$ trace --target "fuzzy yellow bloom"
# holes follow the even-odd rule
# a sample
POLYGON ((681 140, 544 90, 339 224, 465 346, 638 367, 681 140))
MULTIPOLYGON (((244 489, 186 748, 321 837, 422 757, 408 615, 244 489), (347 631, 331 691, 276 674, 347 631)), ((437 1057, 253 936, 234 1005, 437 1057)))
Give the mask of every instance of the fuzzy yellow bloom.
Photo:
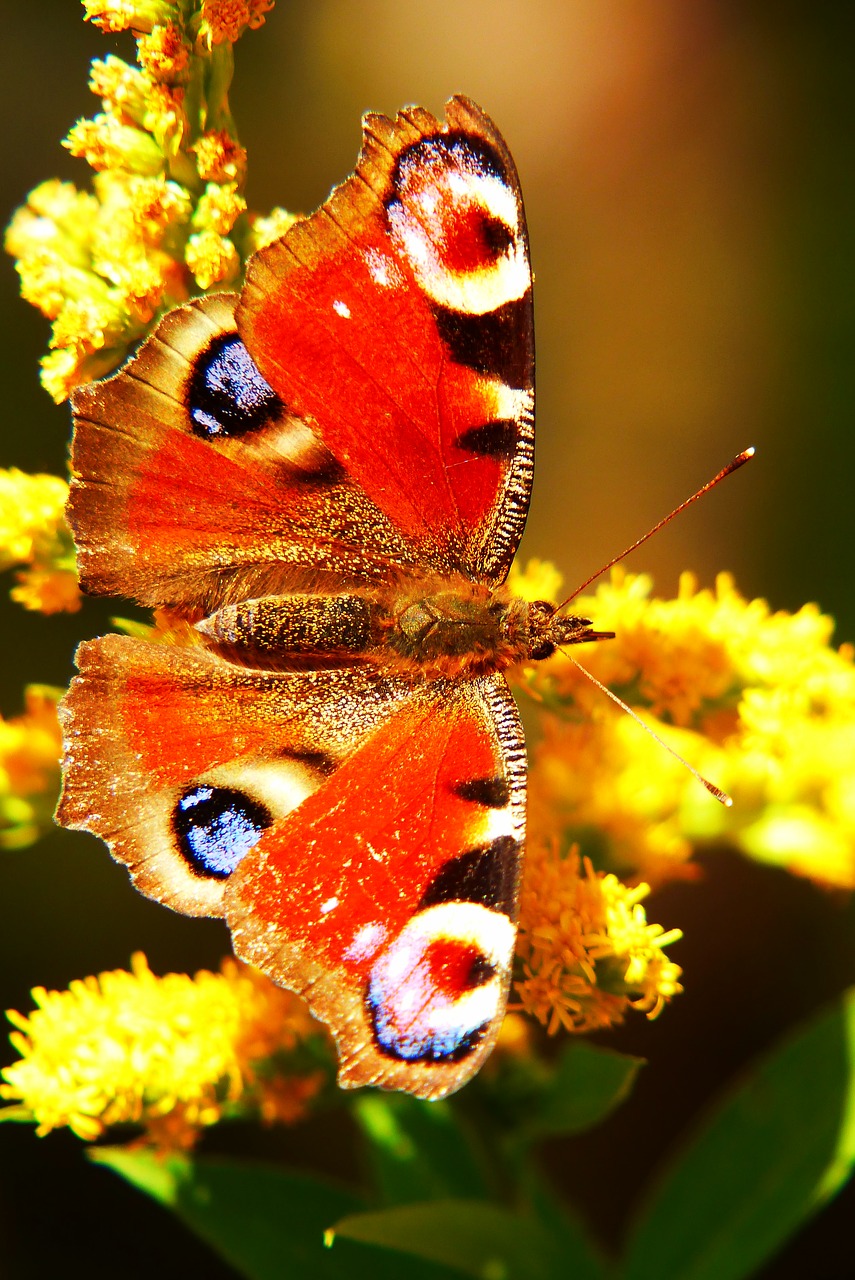
POLYGON ((82 0, 86 19, 101 27, 106 32, 117 32, 128 29, 140 32, 150 32, 156 25, 169 22, 176 13, 179 6, 172 0, 82 0))
POLYGON ((224 130, 208 131, 194 143, 191 149, 195 156, 200 177, 207 182, 232 183, 241 184, 245 178, 247 161, 246 151, 224 130))
POLYGON ((560 832, 564 848, 576 839, 599 867, 651 881, 685 873, 693 850, 711 840, 727 840, 751 855, 828 884, 855 888, 855 798, 850 763, 855 756, 855 669, 851 647, 831 648, 832 622, 811 605, 794 614, 772 613, 764 601, 742 599, 728 575, 719 575, 715 590, 698 590, 693 576, 684 573, 676 600, 652 599, 650 579, 618 570, 591 595, 573 601, 572 610, 593 618, 597 628, 613 629, 617 637, 573 652, 583 666, 638 711, 673 748, 734 797, 730 810, 710 798, 684 768, 598 691, 564 654, 523 674, 523 686, 543 709, 533 750, 529 816, 535 837, 560 832))
POLYGON ((199 287, 204 290, 219 282, 227 283, 236 279, 240 269, 240 261, 238 252, 232 241, 210 229, 190 236, 185 252, 185 260, 199 287))
POLYGON ((265 22, 264 15, 273 8, 273 0, 201 0, 201 11, 200 39, 211 45, 227 42, 234 43, 247 27, 258 28, 265 22))
POLYGON ((194 228, 200 231, 211 230, 222 236, 228 235, 240 214, 246 210, 246 200, 237 192, 237 183, 217 183, 209 182, 199 199, 192 220, 194 228))
POLYGON ((0 719, 0 849, 16 849, 28 846, 53 827, 53 814, 59 790, 61 737, 56 708, 63 690, 33 684, 25 690, 25 709, 23 715, 7 720, 0 719))
POLYGON ((11 596, 26 608, 50 614, 61 611, 74 612, 81 606, 71 534, 65 521, 64 509, 68 494, 68 485, 63 479, 49 475, 29 475, 13 468, 0 470, 0 571, 16 566, 22 566, 17 575, 18 585, 12 589, 11 596))
POLYGON ((276 207, 267 215, 257 215, 253 216, 249 236, 249 251, 254 252, 265 247, 281 237, 299 219, 299 215, 291 213, 280 207, 276 207))
POLYGON ((64 145, 96 170, 90 195, 58 181, 41 184, 13 217, 6 239, 6 250, 16 258, 24 297, 53 321, 50 353, 42 361, 42 383, 56 400, 64 400, 75 386, 110 373, 149 330, 158 315, 202 290, 238 283, 248 254, 257 248, 241 187, 246 177, 246 155, 237 138, 227 102, 233 66, 232 44, 245 30, 260 26, 271 5, 267 0, 106 0, 86 0, 86 16, 107 32, 130 29, 137 35, 138 68, 113 55, 93 61, 89 86, 101 100, 102 112, 73 126, 64 145))
POLYGON ((68 991, 34 990, 35 1009, 28 1017, 12 1011, 7 1015, 16 1029, 11 1038, 22 1059, 3 1070, 0 1096, 15 1103, 14 1113, 34 1120, 41 1135, 64 1125, 89 1141, 115 1125, 142 1125, 152 1143, 175 1148, 191 1146, 201 1129, 228 1115, 256 1111, 271 1119, 298 1119, 326 1079, 324 1071, 297 1060, 298 1050, 322 1032, 297 997, 232 959, 224 960, 220 973, 170 974, 160 978, 151 973, 144 955, 133 956, 131 972, 113 971, 72 983, 68 991))
POLYGON ((664 955, 663 948, 681 936, 678 929, 665 933, 659 925, 648 924, 641 902, 650 889, 644 884, 629 889, 612 874, 595 873, 588 858, 581 860, 575 848, 563 856, 555 841, 530 844, 522 893, 517 954, 522 963, 522 976, 515 985, 521 1009, 537 1018, 552 1035, 559 1030, 586 1032, 619 1024, 631 1007, 656 1017, 665 1003, 680 991, 680 968, 664 955))
POLYGON ((180 28, 170 19, 160 25, 154 26, 150 32, 139 34, 137 38, 137 54, 140 65, 153 80, 170 83, 183 79, 190 60, 190 51, 182 41, 180 28))

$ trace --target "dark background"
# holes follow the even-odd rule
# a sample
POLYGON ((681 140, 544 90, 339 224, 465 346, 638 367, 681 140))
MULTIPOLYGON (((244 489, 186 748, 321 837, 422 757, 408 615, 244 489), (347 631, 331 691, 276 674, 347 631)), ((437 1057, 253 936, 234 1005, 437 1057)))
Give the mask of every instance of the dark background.
MULTIPOLYGON (((813 599, 838 619, 840 640, 855 640, 853 570, 853 186, 852 5, 664 0, 558 0, 434 3, 280 1, 265 27, 239 43, 233 106, 250 159, 250 204, 310 210, 353 168, 362 111, 419 102, 438 112, 451 92, 466 91, 493 115, 516 157, 526 199, 537 284, 538 472, 523 553, 556 560, 573 587, 749 443, 759 459, 654 540, 630 565, 652 571, 661 594, 672 594, 680 569, 694 568, 705 585, 729 568, 744 592, 789 610, 813 599)), ((662 891, 649 905, 650 918, 687 931, 673 955, 684 966, 687 991, 654 1027, 639 1020, 609 1042, 651 1059, 633 1098, 604 1128, 549 1155, 551 1165, 608 1240, 617 1241, 637 1190, 694 1113, 751 1055, 855 976, 852 911, 845 901, 723 853, 707 858, 705 883, 662 891)), ((181 919, 137 896, 94 838, 61 833, 24 852, 3 855, 0 1002, 28 1010, 30 986, 64 987, 74 977, 127 964, 131 950, 143 947, 157 971, 215 965, 229 944, 219 924, 181 919)), ((213 1278, 221 1271, 165 1214, 84 1160, 81 1145, 67 1133, 38 1141, 27 1127, 5 1126, 0 1132, 0 1275, 37 1278, 87 1266, 90 1276, 178 1276, 193 1263, 213 1278)), ((0 213, 4 221, 33 185, 52 175, 87 182, 87 169, 58 146, 73 120, 98 109, 86 86, 88 59, 111 51, 132 57, 129 39, 105 37, 84 23, 74 0, 40 0, 39 5, 3 4, 0 213)), ((4 357, 0 465, 62 472, 69 417, 39 389, 36 366, 48 324, 19 298, 11 261, 0 261, 0 332, 4 357)), ((47 619, 14 606, 0 591, 0 710, 16 714, 25 682, 67 683, 75 641, 103 630, 116 605, 91 601, 77 618, 47 619)), ((848 1191, 763 1273, 769 1279, 852 1275, 848 1191)), ((347 1134, 321 1120, 285 1136, 218 1135, 215 1140, 333 1165, 348 1160, 347 1134)))

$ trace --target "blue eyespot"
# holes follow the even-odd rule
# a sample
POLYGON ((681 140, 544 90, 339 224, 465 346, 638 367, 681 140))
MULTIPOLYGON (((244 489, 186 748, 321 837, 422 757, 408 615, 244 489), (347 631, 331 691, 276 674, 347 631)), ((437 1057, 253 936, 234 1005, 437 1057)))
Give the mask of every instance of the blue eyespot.
POLYGON ((283 411, 282 402, 260 373, 241 340, 233 333, 216 338, 199 357, 189 383, 187 405, 194 433, 207 439, 240 436, 263 427, 283 411))
POLYGON ((201 876, 224 879, 232 873, 245 855, 258 841, 266 828, 272 824, 272 816, 265 806, 234 789, 203 785, 190 787, 179 799, 173 812, 173 827, 181 850, 193 870, 201 876))

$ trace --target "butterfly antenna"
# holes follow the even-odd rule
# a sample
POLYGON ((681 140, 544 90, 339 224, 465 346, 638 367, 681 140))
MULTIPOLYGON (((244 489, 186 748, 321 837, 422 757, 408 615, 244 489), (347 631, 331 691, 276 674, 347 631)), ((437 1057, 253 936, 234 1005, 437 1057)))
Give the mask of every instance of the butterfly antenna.
POLYGON ((689 771, 704 787, 711 795, 726 807, 731 807, 733 802, 729 795, 706 778, 659 735, 626 703, 578 662, 566 649, 562 648, 562 651, 572 664, 597 688, 625 712, 662 747, 689 771))
POLYGON ((750 460, 756 454, 753 446, 740 453, 714 477, 657 523, 646 533, 609 561, 586 580, 556 608, 556 612, 560 612, 589 586, 612 567, 642 545, 685 509, 750 460))

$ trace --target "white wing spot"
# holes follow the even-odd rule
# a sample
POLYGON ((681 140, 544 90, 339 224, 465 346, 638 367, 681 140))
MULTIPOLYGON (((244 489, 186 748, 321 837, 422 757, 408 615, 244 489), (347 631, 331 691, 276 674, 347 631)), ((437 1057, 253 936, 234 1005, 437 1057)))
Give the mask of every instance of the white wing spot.
POLYGON ((372 922, 360 927, 344 954, 345 958, 358 963, 371 958, 383 944, 388 932, 385 926, 378 922, 372 922))
POLYGON ((346 302, 339 300, 333 301, 333 309, 341 318, 351 318, 351 312, 346 302))

